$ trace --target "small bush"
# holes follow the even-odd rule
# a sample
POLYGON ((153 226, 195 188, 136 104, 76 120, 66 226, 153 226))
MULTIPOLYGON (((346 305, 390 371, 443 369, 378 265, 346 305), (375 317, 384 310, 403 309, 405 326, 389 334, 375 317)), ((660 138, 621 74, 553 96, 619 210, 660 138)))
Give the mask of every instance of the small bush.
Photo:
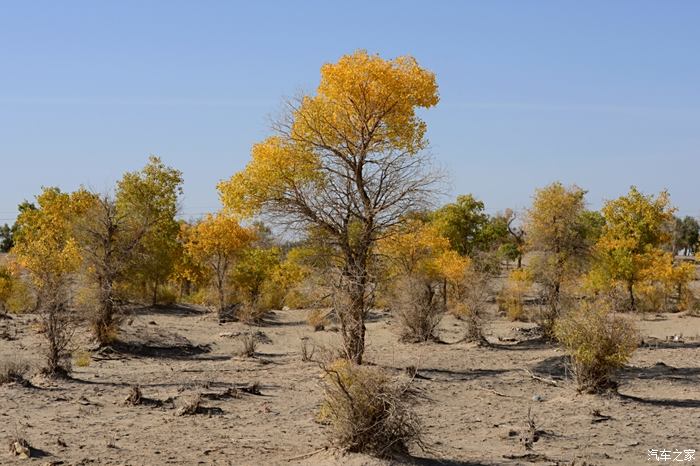
POLYGON ((24 384, 26 380, 25 377, 31 367, 25 362, 14 359, 0 361, 0 385, 10 383, 17 383, 24 384))
POLYGON ((75 366, 80 367, 88 367, 92 361, 90 352, 85 350, 79 350, 73 353, 73 361, 75 366))
POLYGON ((268 311, 258 300, 254 302, 245 302, 240 305, 236 315, 238 320, 249 325, 254 325, 260 323, 268 311))
POLYGON ((9 439, 8 445, 10 454, 19 458, 20 459, 28 459, 32 457, 32 448, 26 439, 18 435, 16 435, 9 439))
POLYGON ((254 334, 250 332, 245 332, 240 337, 240 345, 239 356, 252 357, 255 355, 258 343, 258 340, 254 334))
POLYGON ((301 338, 300 349, 302 361, 305 362, 311 361, 315 353, 316 349, 315 344, 307 337, 301 338))
POLYGON ((202 409, 201 402, 202 404, 202 399, 201 394, 197 393, 185 399, 182 404, 177 410, 175 414, 178 416, 185 416, 198 414, 202 409))
POLYGON ((514 321, 527 321, 524 302, 526 293, 530 285, 527 272, 523 269, 516 269, 510 273, 507 281, 504 285, 499 295, 497 300, 500 311, 505 313, 509 320, 514 321))
POLYGON ((328 313, 327 311, 322 309, 316 308, 308 311, 306 320, 308 325, 316 331, 321 331, 325 330, 325 327, 329 324, 328 313))
POLYGON ((5 307, 8 312, 15 314, 19 314, 30 311, 36 307, 36 298, 31 288, 26 279, 18 278, 13 283, 12 290, 5 303, 5 307))
POLYGON ((471 268, 464 276, 460 283, 454 286, 455 295, 450 305, 451 312, 466 322, 467 328, 465 339, 468 341, 478 342, 480 344, 487 344, 483 331, 485 320, 485 315, 491 295, 490 278, 488 274, 471 268))
POLYGON ((579 306, 556 321, 555 334, 570 356, 573 372, 576 378, 579 391, 589 393, 597 393, 616 388, 615 372, 625 365, 638 345, 638 336, 633 324, 628 318, 611 312, 609 303, 598 301, 579 306))
POLYGON ((410 406, 414 396, 410 389, 410 379, 400 380, 389 377, 386 372, 374 367, 358 366, 346 360, 338 360, 324 368, 324 399, 319 416, 320 420, 330 425, 330 441, 336 446, 346 451, 366 453, 380 457, 388 457, 407 453, 409 444, 413 443, 422 448, 421 433, 421 424, 410 406))
POLYGON ((401 341, 416 343, 437 339, 436 330, 444 315, 445 309, 443 296, 438 290, 438 285, 431 280, 420 277, 403 277, 397 282, 394 293, 397 313, 401 327, 401 341))

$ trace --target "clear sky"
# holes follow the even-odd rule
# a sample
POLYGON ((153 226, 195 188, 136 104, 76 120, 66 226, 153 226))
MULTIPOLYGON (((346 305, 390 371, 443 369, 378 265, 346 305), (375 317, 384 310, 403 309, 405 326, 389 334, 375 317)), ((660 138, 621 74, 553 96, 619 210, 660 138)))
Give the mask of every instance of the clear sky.
POLYGON ((441 104, 424 113, 434 156, 450 175, 452 194, 471 192, 486 202, 489 211, 528 206, 534 188, 558 180, 586 187, 592 208, 627 191, 631 183, 648 193, 668 188, 681 214, 700 215, 700 1, 426 1, 186 1, 0 1, 0 223, 13 220, 18 202, 34 197, 42 185, 71 190, 82 184, 103 191, 126 171, 140 168, 151 153, 183 171, 185 180, 184 216, 190 217, 219 208, 215 184, 245 166, 251 144, 267 135, 269 116, 277 111, 282 98, 317 86, 320 66, 361 47, 389 58, 408 53, 437 75, 441 104))

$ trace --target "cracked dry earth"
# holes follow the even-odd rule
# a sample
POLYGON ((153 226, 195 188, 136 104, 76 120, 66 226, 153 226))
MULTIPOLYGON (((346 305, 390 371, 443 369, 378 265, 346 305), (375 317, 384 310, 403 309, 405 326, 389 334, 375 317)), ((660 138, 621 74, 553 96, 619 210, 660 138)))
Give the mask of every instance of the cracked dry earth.
MULTIPOLYGON (((324 450, 326 427, 315 421, 322 394, 319 365, 301 360, 301 338, 308 337, 316 346, 337 346, 339 333, 331 331, 313 332, 305 323, 305 311, 278 311, 271 314, 264 325, 253 328, 261 341, 253 358, 236 357, 240 344, 236 335, 247 328, 240 323, 218 324, 213 315, 191 307, 141 309, 123 329, 124 342, 113 350, 96 353, 88 367, 75 367, 72 379, 55 381, 33 377, 34 388, 13 384, 0 386, 0 464, 127 465, 258 465, 262 464, 381 465, 392 463, 360 455, 344 455, 324 450), (8 453, 5 440, 19 434, 34 448, 32 458, 20 461, 8 453), (203 395, 195 414, 178 416, 197 395, 203 395), (124 404, 134 385, 140 386, 140 405, 124 404)), ((416 408, 424 424, 429 451, 412 451, 413 457, 396 462, 429 465, 510 465, 521 464, 632 465, 647 464, 647 449, 700 449, 700 318, 664 314, 637 323, 646 340, 623 373, 619 396, 578 395, 567 376, 561 349, 526 338, 531 324, 516 324, 495 317, 488 329, 490 348, 460 342, 465 324, 449 316, 440 324, 443 343, 399 344, 395 323, 388 314, 375 313, 368 324, 367 361, 402 375, 407 366, 417 367, 415 385, 424 397, 416 408), (530 413, 540 434, 528 453, 521 442, 530 413), (666 342, 666 337, 683 334, 682 342, 666 342)), ((25 315, 1 322, 9 339, 0 340, 1 358, 19 357, 39 366, 41 338, 28 324, 34 316, 25 315)), ((87 337, 81 332, 82 345, 87 337)))

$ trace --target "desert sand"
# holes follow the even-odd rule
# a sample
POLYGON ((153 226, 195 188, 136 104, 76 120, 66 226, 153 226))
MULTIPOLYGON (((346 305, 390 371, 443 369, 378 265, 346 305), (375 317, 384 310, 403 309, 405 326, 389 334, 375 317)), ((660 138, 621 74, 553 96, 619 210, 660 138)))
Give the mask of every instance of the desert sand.
MULTIPOLYGON (((19 461, 2 448, 0 464, 127 465, 257 465, 262 464, 381 465, 393 462, 327 450, 326 427, 315 420, 322 396, 319 363, 301 360, 301 338, 318 347, 338 346, 339 335, 333 328, 315 333, 305 322, 305 310, 273 311, 262 325, 250 328, 240 323, 219 324, 213 314, 198 308, 181 306, 137 309, 123 326, 122 343, 113 350, 95 352, 88 367, 75 367, 69 380, 47 380, 38 375, 31 378, 31 388, 15 384, 0 386, 0 439, 21 435, 34 447, 36 458, 19 461), (253 358, 237 357, 240 345, 238 334, 251 329, 261 341, 253 358), (203 396, 199 414, 178 416, 179 409, 198 394, 203 396), (140 386, 143 397, 154 401, 135 406, 124 403, 134 385, 140 386)), ((375 312, 369 321, 366 361, 402 375, 408 365, 418 368, 414 383, 422 396, 416 408, 424 424, 428 451, 414 450, 411 457, 393 463, 472 465, 556 464, 627 465, 648 464, 647 449, 700 450, 700 318, 676 314, 661 314, 637 320, 644 342, 622 374, 619 394, 606 396, 578 395, 567 373, 561 349, 530 337, 533 324, 510 322, 495 316, 488 326, 489 347, 460 342, 465 324, 449 315, 441 322, 441 343, 399 344, 396 325, 389 313, 375 312), (532 451, 527 452, 519 440, 527 425, 529 410, 541 434, 532 451)), ((18 357, 40 368, 41 356, 37 350, 43 342, 32 326, 33 315, 27 314, 0 322, 5 336, 0 342, 1 357, 18 357)), ((79 330, 76 345, 88 347, 87 330, 79 330)))

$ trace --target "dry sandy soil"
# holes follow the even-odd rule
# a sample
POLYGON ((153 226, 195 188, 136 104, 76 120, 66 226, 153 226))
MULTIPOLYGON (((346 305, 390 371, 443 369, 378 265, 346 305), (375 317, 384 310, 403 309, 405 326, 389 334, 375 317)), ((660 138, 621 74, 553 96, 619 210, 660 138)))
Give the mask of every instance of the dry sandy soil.
MULTIPOLYGON (((300 360, 300 338, 309 337, 316 345, 337 346, 338 334, 332 331, 314 332, 305 324, 305 311, 279 311, 271 314, 265 324, 252 329, 263 339, 254 358, 238 358, 239 339, 230 336, 247 329, 242 323, 218 324, 213 315, 191 307, 137 310, 123 332, 125 342, 118 351, 97 353, 88 367, 75 367, 71 380, 50 381, 35 375, 32 388, 13 384, 0 387, 0 464, 129 465, 263 464, 362 465, 391 464, 362 455, 344 455, 324 450, 326 427, 314 421, 322 395, 318 364, 300 360), (5 442, 16 433, 26 438, 40 457, 19 461, 6 452, 5 442), (134 384, 140 385, 144 397, 167 401, 163 406, 129 406, 124 402, 134 384), (202 414, 176 416, 177 409, 196 393, 204 394, 202 414), (241 392, 238 398, 210 399, 231 387, 247 385, 258 382, 260 394, 241 392)), ((647 449, 700 449, 700 318, 666 314, 638 323, 645 340, 622 375, 620 395, 600 396, 578 395, 564 369, 562 351, 527 337, 529 324, 516 324, 497 318, 489 325, 490 348, 459 342, 465 324, 448 316, 441 325, 442 344, 399 344, 394 320, 387 314, 375 313, 368 324, 367 361, 401 375, 407 366, 417 366, 416 386, 425 397, 417 407, 425 427, 429 452, 417 450, 405 462, 427 465, 606 464, 647 465, 647 449), (528 457, 518 434, 525 429, 529 409, 543 433, 528 457), (556 381, 556 386, 533 378, 531 374, 556 381), (682 334, 682 342, 665 342, 666 338, 682 334), (594 410, 609 418, 593 416, 594 410)), ((25 315, 0 323, 13 339, 0 340, 1 358, 20 357, 40 366, 38 347, 43 341, 28 324, 34 316, 25 315)), ((84 332, 79 333, 80 344, 86 344, 84 332)))

